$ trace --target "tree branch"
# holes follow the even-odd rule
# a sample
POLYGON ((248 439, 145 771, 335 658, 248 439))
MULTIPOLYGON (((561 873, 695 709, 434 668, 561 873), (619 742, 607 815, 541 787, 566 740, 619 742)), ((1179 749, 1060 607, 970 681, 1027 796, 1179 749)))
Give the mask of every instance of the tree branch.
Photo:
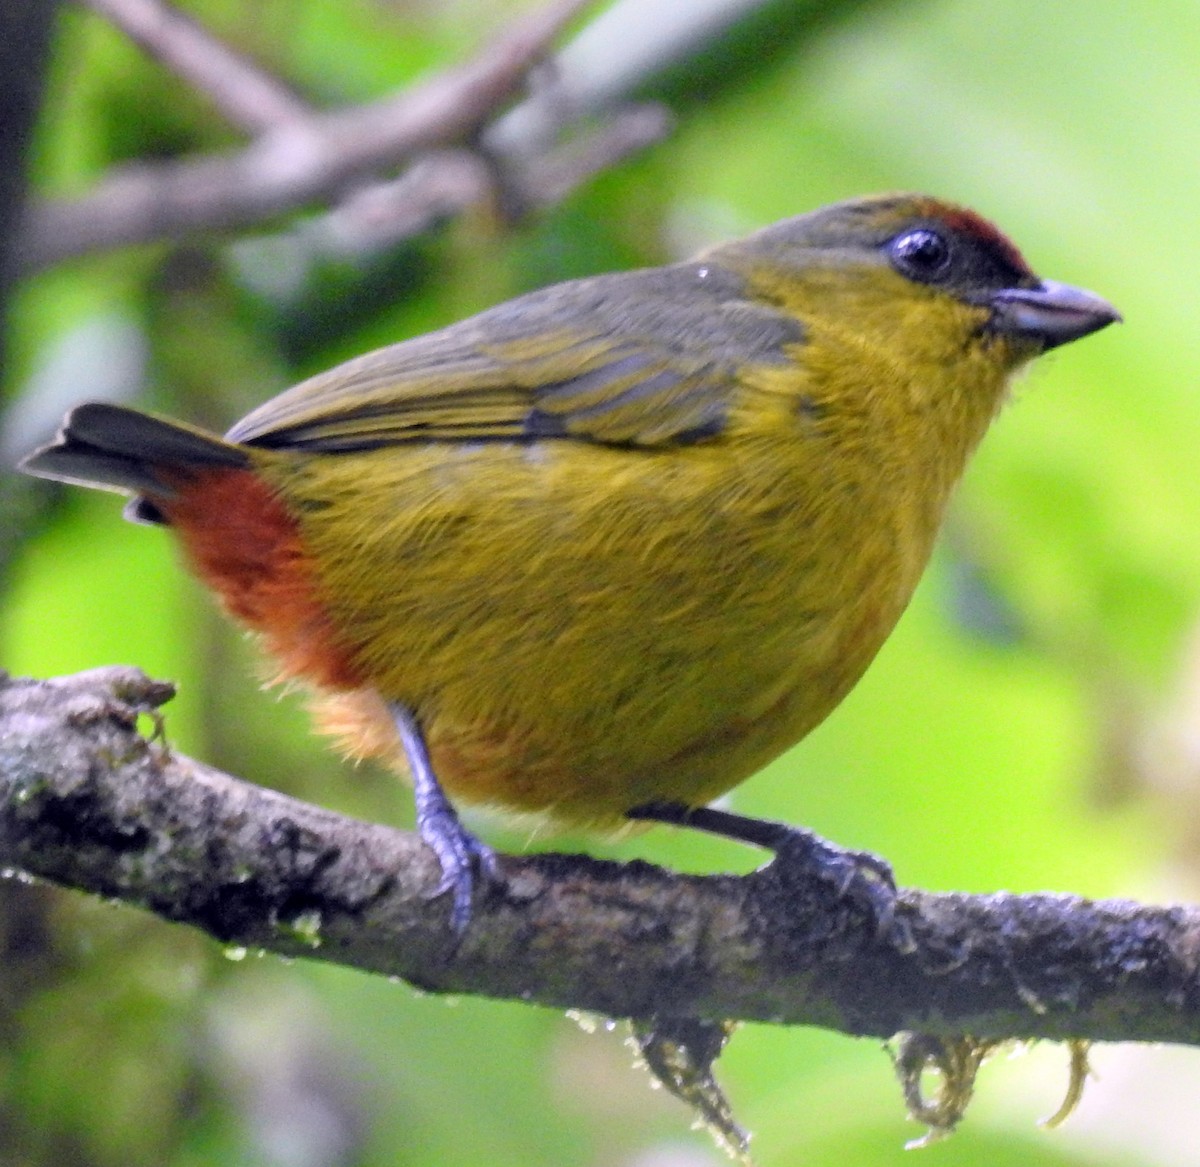
POLYGON ((137 734, 138 715, 154 712, 173 691, 130 668, 110 668, 45 682, 5 679, 0 685, 0 863, 55 882, 138 905, 168 919, 201 928, 224 943, 319 959, 403 978, 427 990, 478 994, 588 1010, 614 1017, 691 1016, 820 1025, 853 1034, 888 1036, 900 1030, 993 1037, 1065 1037, 1200 1043, 1200 911, 1053 895, 938 895, 906 889, 900 904, 917 941, 913 953, 900 953, 881 940, 851 904, 776 862, 748 876, 683 876, 643 863, 616 864, 573 855, 503 856, 503 885, 479 894, 471 927, 457 944, 447 924, 447 903, 433 894, 440 876, 435 858, 413 834, 349 819, 218 772, 137 734))
POLYGON ((106 18, 148 53, 208 97, 230 123, 254 134, 312 116, 312 108, 277 78, 211 34, 190 16, 159 0, 86 0, 88 7, 106 18))
POLYGON ((337 198, 358 182, 393 169, 431 148, 468 143, 516 95, 530 70, 541 61, 562 29, 581 9, 587 0, 555 0, 524 19, 472 60, 382 100, 302 117, 269 118, 263 133, 243 149, 168 162, 127 166, 101 180, 89 194, 32 207, 14 251, 21 271, 28 273, 87 252, 210 231, 244 227, 318 201, 337 198))
POLYGON ((667 109, 650 103, 623 107, 597 126, 578 134, 570 142, 511 164, 508 160, 487 159, 478 151, 463 149, 426 151, 402 176, 389 182, 374 182, 348 195, 334 209, 306 225, 306 236, 329 253, 344 255, 376 250, 421 233, 469 206, 499 201, 502 217, 513 217, 555 204, 589 179, 668 135, 673 122, 667 109))

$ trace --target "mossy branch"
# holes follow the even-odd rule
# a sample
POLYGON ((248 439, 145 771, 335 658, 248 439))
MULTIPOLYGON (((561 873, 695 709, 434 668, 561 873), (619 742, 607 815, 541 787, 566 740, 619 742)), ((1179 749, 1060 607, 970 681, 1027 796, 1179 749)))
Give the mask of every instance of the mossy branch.
POLYGON ((438 863, 416 835, 350 819, 214 770, 139 733, 139 715, 156 713, 173 689, 129 668, 109 668, 49 681, 6 679, 0 685, 0 863, 44 879, 139 906, 170 920, 201 928, 223 943, 322 960, 402 978, 426 990, 506 998, 621 1017, 687 1016, 817 1025, 855 1035, 925 1034, 1200 1043, 1200 910, 1052 895, 962 895, 903 890, 900 907, 912 929, 916 949, 903 954, 876 936, 870 922, 828 888, 773 863, 746 877, 681 875, 641 862, 622 864, 563 854, 502 857, 503 885, 480 894, 468 932, 457 942, 447 923, 448 903, 435 895, 438 863))

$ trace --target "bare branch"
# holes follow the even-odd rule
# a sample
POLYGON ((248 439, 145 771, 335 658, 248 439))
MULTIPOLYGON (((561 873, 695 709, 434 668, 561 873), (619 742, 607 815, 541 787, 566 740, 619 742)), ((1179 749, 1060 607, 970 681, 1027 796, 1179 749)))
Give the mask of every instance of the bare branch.
POLYGON ((901 901, 918 946, 904 955, 879 939, 853 906, 777 861, 748 877, 679 875, 642 863, 618 864, 565 854, 502 858, 504 884, 479 895, 471 928, 457 946, 447 924, 447 904, 433 895, 439 873, 435 859, 412 834, 352 820, 230 777, 137 736, 136 718, 166 700, 172 689, 131 669, 112 668, 46 682, 10 680, 0 686, 0 863, 62 884, 127 901, 205 930, 223 942, 340 963, 404 978, 426 989, 479 994, 591 1010, 610 1016, 687 1015, 820 1025, 855 1034, 922 1033, 1200 1042, 1200 911, 1051 895, 946 896, 906 890, 901 901))
POLYGON ((88 6, 111 22, 148 53, 208 97, 232 124, 254 134, 309 117, 313 110, 277 78, 217 38, 184 13, 158 0, 86 0, 88 6))
POLYGON ((560 146, 526 158, 526 170, 508 175, 508 183, 530 207, 546 207, 560 201, 590 177, 659 141, 671 131, 673 124, 672 114, 663 106, 647 103, 619 108, 605 120, 560 146))
POLYGON ((589 178, 668 135, 672 126, 671 114, 662 106, 649 104, 625 107, 566 144, 512 164, 506 159, 491 162, 478 151, 464 149, 428 151, 395 181, 373 183, 349 195, 336 208, 305 226, 310 237, 322 238, 332 252, 341 254, 372 251, 421 233, 470 206, 482 204, 499 196, 501 216, 510 220, 560 201, 589 178))
POLYGON ((241 150, 158 164, 132 165, 110 175, 86 196, 33 207, 14 252, 22 270, 29 272, 90 251, 260 223, 286 211, 340 195, 354 183, 392 169, 428 149, 467 142, 517 93, 529 70, 543 58, 564 26, 584 5, 587 0, 557 0, 522 21, 472 61, 446 71, 404 91, 378 101, 277 124, 241 150))

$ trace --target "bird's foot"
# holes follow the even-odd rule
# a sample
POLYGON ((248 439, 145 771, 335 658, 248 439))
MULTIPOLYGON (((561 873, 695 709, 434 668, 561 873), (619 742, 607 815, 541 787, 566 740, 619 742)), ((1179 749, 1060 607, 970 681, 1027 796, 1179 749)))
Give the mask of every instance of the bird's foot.
POLYGON ((470 922, 477 872, 488 882, 500 882, 499 867, 495 852, 464 827, 436 777, 421 728, 414 714, 405 706, 393 702, 391 711, 405 751, 413 781, 417 826, 422 839, 434 852, 441 866, 442 877, 432 894, 433 898, 452 892, 451 925, 456 936, 462 936, 470 922))
POLYGON ((470 921, 477 872, 488 882, 499 881, 497 858, 494 851, 463 826, 456 811, 438 787, 435 795, 418 799, 417 826, 422 839, 436 854, 442 870, 442 877, 432 893, 433 898, 452 892, 451 925, 456 935, 463 935, 470 921))
POLYGON ((884 859, 870 852, 844 849, 807 830, 781 823, 756 819, 709 807, 693 807, 671 802, 654 802, 629 810, 628 818, 687 826, 775 852, 775 861, 789 875, 815 879, 832 886, 838 898, 855 905, 874 922, 877 934, 891 943, 900 952, 911 952, 915 946, 908 922, 897 915, 897 889, 892 868, 884 859))
POLYGON ((902 953, 913 952, 914 943, 909 923, 897 914, 898 893, 891 865, 875 853, 841 848, 812 832, 800 828, 788 827, 785 834, 773 848, 777 863, 786 868, 789 876, 801 875, 818 879, 832 886, 838 898, 856 906, 874 922, 876 934, 902 953))

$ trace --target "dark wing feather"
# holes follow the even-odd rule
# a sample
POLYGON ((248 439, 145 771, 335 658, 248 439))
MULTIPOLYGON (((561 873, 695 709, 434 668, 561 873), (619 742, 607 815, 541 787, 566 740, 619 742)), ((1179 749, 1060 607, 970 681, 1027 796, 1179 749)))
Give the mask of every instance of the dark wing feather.
POLYGON ((739 277, 714 266, 687 264, 572 281, 521 297, 445 329, 367 354, 293 388, 254 411, 229 431, 228 440, 264 446, 338 451, 415 441, 562 438, 651 446, 698 440, 719 433, 743 365, 786 361, 784 346, 802 339, 798 323, 773 309, 746 301, 739 277))

